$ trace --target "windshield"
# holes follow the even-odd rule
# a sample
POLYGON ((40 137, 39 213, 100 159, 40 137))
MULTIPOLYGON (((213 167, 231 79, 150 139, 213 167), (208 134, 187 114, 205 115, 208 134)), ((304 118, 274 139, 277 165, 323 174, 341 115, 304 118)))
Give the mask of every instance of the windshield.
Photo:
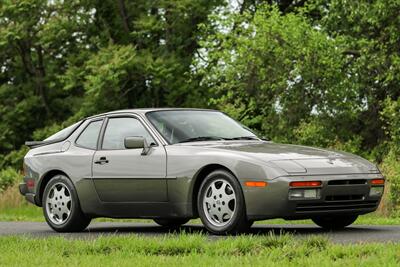
POLYGON ((149 120, 167 141, 171 144, 196 141, 219 140, 259 140, 257 136, 247 128, 221 112, 213 111, 187 110, 170 110, 168 111, 156 111, 147 113, 146 115, 149 120))

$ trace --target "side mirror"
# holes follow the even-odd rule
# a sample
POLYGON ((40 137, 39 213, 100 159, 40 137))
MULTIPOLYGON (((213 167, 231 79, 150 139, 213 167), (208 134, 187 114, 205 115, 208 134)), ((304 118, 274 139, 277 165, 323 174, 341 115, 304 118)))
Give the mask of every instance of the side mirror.
POLYGON ((142 155, 147 155, 150 149, 150 147, 147 143, 146 139, 143 137, 139 136, 135 136, 133 137, 126 137, 124 140, 124 144, 126 149, 137 149, 142 148, 143 150, 141 154, 142 155))

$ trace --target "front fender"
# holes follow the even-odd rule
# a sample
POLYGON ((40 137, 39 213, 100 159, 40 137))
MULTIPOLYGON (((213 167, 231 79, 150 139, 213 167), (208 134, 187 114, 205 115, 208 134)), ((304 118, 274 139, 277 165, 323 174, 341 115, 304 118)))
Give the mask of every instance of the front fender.
MULTIPOLYGON (((190 217, 193 213, 193 197, 199 185, 198 180, 202 178, 199 174, 204 174, 202 171, 209 166, 220 166, 230 171, 238 180, 244 191, 247 190, 244 186, 245 181, 263 181, 272 179, 278 176, 283 175, 282 171, 276 170, 266 165, 265 162, 249 157, 241 153, 209 148, 188 146, 166 146, 167 158, 167 173, 168 195, 170 203, 177 206, 177 213, 187 214, 190 217)), ((215 168, 209 169, 214 170, 215 168)))

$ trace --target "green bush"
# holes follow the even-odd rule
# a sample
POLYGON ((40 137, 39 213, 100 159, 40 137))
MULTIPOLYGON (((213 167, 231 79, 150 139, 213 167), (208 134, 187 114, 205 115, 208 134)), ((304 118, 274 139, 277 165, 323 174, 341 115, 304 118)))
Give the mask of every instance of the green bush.
POLYGON ((327 147, 332 146, 335 138, 335 135, 320 122, 316 120, 311 120, 313 121, 307 122, 303 121, 294 131, 296 140, 296 142, 300 144, 305 145, 320 147, 327 147))
POLYGON ((52 124, 52 125, 42 128, 35 130, 33 134, 33 138, 35 141, 39 141, 43 140, 59 131, 63 129, 63 126, 60 124, 52 124))
POLYGON ((392 150, 383 161, 381 165, 381 169, 383 173, 387 179, 389 186, 389 196, 390 210, 393 214, 400 210, 400 168, 399 159, 392 150))
POLYGON ((339 141, 336 137, 336 141, 334 145, 330 146, 333 149, 341 151, 345 151, 351 153, 367 158, 373 161, 374 159, 369 153, 364 151, 361 147, 362 139, 360 136, 353 136, 351 137, 353 138, 345 141, 339 141))
POLYGON ((18 150, 16 150, 12 151, 8 154, 0 158, 0 169, 3 169, 9 167, 18 170, 22 169, 23 159, 26 153, 27 153, 29 149, 27 146, 23 146, 18 150))
POLYGON ((393 152, 400 156, 400 115, 399 117, 400 111, 400 98, 395 101, 388 98, 384 102, 384 108, 381 114, 381 119, 384 124, 383 128, 386 134, 390 140, 390 146, 393 152))
POLYGON ((14 169, 10 167, 7 168, 0 171, 0 193, 7 189, 10 185, 11 186, 21 179, 21 175, 14 169))

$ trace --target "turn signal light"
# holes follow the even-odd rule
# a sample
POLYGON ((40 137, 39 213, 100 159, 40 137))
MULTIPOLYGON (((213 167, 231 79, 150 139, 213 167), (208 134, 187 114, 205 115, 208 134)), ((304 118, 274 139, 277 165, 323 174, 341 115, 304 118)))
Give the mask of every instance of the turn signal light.
POLYGON ((245 185, 249 187, 264 187, 268 185, 268 183, 267 182, 259 181, 247 181, 249 182, 245 182, 245 185))
POLYGON ((317 187, 322 185, 322 182, 320 181, 296 181, 294 182, 290 182, 290 186, 293 187, 317 187))
POLYGON ((371 184, 374 185, 384 185, 385 182, 384 179, 373 179, 372 181, 371 179, 371 184))

